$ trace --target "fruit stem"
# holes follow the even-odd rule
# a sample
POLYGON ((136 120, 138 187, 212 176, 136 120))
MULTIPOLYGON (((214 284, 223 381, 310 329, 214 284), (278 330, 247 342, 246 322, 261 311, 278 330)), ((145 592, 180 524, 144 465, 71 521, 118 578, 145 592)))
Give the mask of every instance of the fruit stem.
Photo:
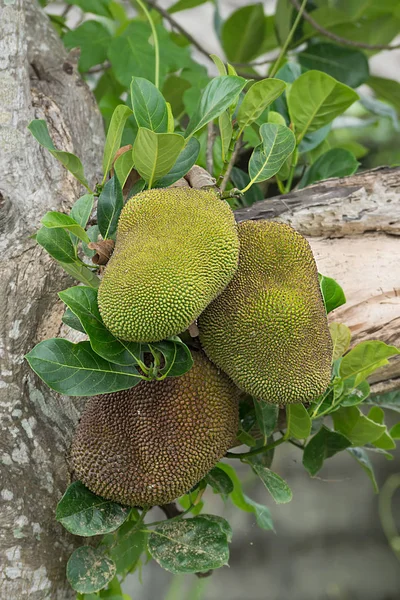
POLYGON ((265 453, 271 450, 285 442, 288 438, 287 434, 286 434, 274 442, 247 452, 241 453, 237 453, 227 452, 225 455, 226 458, 244 459, 263 453, 265 453))

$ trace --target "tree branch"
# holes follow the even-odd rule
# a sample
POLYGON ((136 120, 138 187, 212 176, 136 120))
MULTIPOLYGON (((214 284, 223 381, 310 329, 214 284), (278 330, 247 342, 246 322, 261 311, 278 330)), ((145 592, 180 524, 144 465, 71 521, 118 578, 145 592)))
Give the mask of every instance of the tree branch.
MULTIPOLYGON (((400 44, 395 45, 375 44, 370 44, 362 42, 359 42, 343 38, 323 28, 320 24, 316 22, 308 12, 304 10, 302 15, 305 20, 317 31, 322 35, 340 44, 346 45, 358 48, 370 50, 391 50, 400 48, 400 44)), ((297 11, 301 10, 300 4, 298 0, 290 0, 290 1, 297 11)))

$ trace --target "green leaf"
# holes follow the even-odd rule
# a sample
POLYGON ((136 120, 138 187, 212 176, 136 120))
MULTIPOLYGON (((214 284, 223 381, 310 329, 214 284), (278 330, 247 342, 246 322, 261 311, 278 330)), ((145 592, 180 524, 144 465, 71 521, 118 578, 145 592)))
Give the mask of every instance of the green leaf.
POLYGON ((260 134, 262 138, 263 144, 255 148, 251 156, 249 164, 249 172, 252 183, 263 181, 270 178, 278 172, 286 160, 292 153, 295 147, 295 138, 293 132, 285 126, 267 123, 260 126, 260 134))
POLYGON ((113 15, 109 8, 110 0, 67 0, 67 5, 75 5, 80 7, 84 12, 96 14, 104 17, 111 18, 113 15))
POLYGON ((353 456, 365 471, 373 484, 374 490, 376 493, 380 492, 376 481, 374 472, 373 467, 368 456, 366 452, 363 448, 359 448, 350 448, 347 450, 350 455, 353 456))
POLYGON ((98 308, 97 297, 97 290, 90 287, 80 286, 75 286, 63 291, 58 294, 61 299, 77 317, 82 325, 90 340, 90 344, 94 352, 106 360, 119 365, 132 366, 141 361, 142 355, 142 344, 120 340, 113 335, 104 325, 98 308))
POLYGON ((83 165, 78 157, 71 153, 57 150, 54 145, 48 131, 46 120, 32 120, 28 126, 28 128, 37 141, 53 155, 67 170, 71 172, 73 176, 89 190, 88 183, 84 175, 83 165))
POLYGON ((396 412, 400 413, 400 390, 398 389, 393 391, 380 394, 376 394, 371 396, 367 398, 366 404, 370 404, 383 407, 383 408, 390 409, 396 412))
POLYGON ((84 72, 88 70, 93 66, 103 63, 107 57, 107 51, 112 38, 111 34, 106 27, 99 22, 94 20, 88 20, 81 24, 76 29, 70 30, 63 36, 63 42, 68 49, 80 47, 79 69, 84 72))
POLYGON ((158 342, 153 342, 148 344, 149 348, 156 350, 163 355, 165 363, 162 369, 160 369, 159 374, 162 378, 180 376, 189 371, 193 365, 193 359, 189 349, 177 335, 168 339, 158 342))
POLYGON ((234 62, 247 62, 258 55, 259 50, 263 43, 265 30, 264 14, 263 5, 260 3, 242 7, 232 13, 223 25, 221 35, 222 46, 229 61, 234 62))
POLYGON ((100 280, 95 273, 89 270, 85 265, 78 262, 74 263, 67 263, 59 262, 60 266, 73 278, 78 281, 79 281, 85 285, 92 287, 96 289, 100 286, 100 280))
POLYGON ((284 92, 286 85, 284 81, 277 79, 270 78, 259 81, 252 85, 246 94, 239 108, 237 116, 237 120, 241 130, 250 125, 257 120, 266 108, 284 92))
POLYGON ((177 521, 166 521, 155 527, 150 533, 148 539, 148 547, 153 558, 165 569, 175 574, 203 572, 221 567, 228 563, 229 555, 227 536, 222 530, 220 524, 212 521, 202 516, 198 516, 188 519, 181 519, 177 521))
POLYGON ((166 102, 167 112, 167 132, 170 133, 174 133, 175 127, 175 122, 172 110, 170 103, 166 102))
POLYGON ((388 358, 400 354, 400 350, 393 346, 386 345, 383 341, 365 341, 358 344, 346 354, 341 362, 339 372, 340 376, 344 379, 355 377, 354 386, 356 386, 379 368, 384 365, 388 364, 388 358))
POLYGON ((252 468, 259 477, 277 504, 286 503, 292 501, 292 493, 290 488, 286 482, 278 475, 260 463, 252 463, 252 468))
POLYGON ((227 161, 227 156, 232 137, 233 129, 230 115, 228 111, 224 111, 219 117, 218 123, 220 132, 221 140, 222 161, 227 161))
POLYGON ((77 316, 67 307, 62 318, 62 322, 73 329, 77 331, 79 331, 86 334, 86 332, 77 316))
POLYGON ((325 460, 333 456, 337 453, 346 449, 351 445, 351 441, 341 434, 330 430, 326 426, 322 426, 318 433, 312 437, 305 447, 303 455, 303 464, 305 468, 311 476, 316 475, 322 467, 325 460))
POLYGON ((340 148, 332 148, 320 156, 307 170, 299 183, 298 188, 301 189, 315 182, 324 180, 335 177, 343 177, 354 174, 357 170, 360 164, 355 157, 350 151, 340 148))
POLYGON ((97 496, 91 492, 79 481, 75 481, 67 489, 57 506, 56 513, 56 520, 60 522, 70 533, 86 537, 108 533, 116 530, 126 520, 131 508, 125 508, 116 503, 97 496))
POLYGON ((98 226, 103 239, 107 239, 113 237, 116 232, 118 221, 123 205, 123 197, 121 185, 117 177, 113 176, 109 181, 107 181, 98 199, 97 212, 98 226))
POLYGON ((115 109, 112 115, 106 138, 103 157, 103 168, 104 182, 109 172, 116 153, 120 147, 123 131, 128 117, 132 115, 132 110, 127 106, 120 104, 115 109))
POLYGON ((40 245, 54 258, 58 261, 64 263, 74 263, 77 261, 76 250, 68 233, 63 229, 50 229, 44 226, 36 233, 36 242, 40 245))
MULTIPOLYGON (((381 437, 374 441, 373 444, 376 447, 385 450, 396 449, 396 444, 388 430, 385 425, 385 430, 381 437)), ((375 422, 379 424, 384 425, 385 415, 383 410, 379 407, 373 406, 370 410, 368 414, 368 418, 375 422)))
POLYGON ((162 89, 162 93, 166 101, 171 104, 171 109, 178 119, 185 113, 185 107, 183 99, 183 95, 185 91, 191 88, 191 84, 185 79, 179 76, 172 74, 166 80, 162 89))
POLYGON ((134 166, 133 160, 132 151, 128 150, 120 155, 114 163, 114 167, 115 173, 120 183, 122 189, 123 189, 128 178, 134 166))
POLYGON ((212 59, 218 70, 220 76, 228 75, 226 67, 224 63, 218 56, 214 54, 210 54, 210 58, 212 59))
POLYGON ((400 128, 396 110, 391 106, 386 103, 366 95, 360 95, 360 102, 364 108, 373 114, 379 117, 385 117, 391 119, 393 128, 398 132, 400 128))
POLYGON ((217 466, 212 469, 209 472, 205 477, 205 482, 212 487, 215 493, 224 494, 228 495, 232 492, 234 488, 233 483, 228 474, 217 466))
POLYGON ((400 439, 400 423, 399 423, 395 425, 390 429, 390 436, 394 439, 400 439))
POLYGON ((92 350, 90 343, 86 341, 74 344, 65 339, 53 338, 39 343, 25 356, 31 368, 50 388, 60 393, 72 396, 92 396, 98 394, 104 394, 131 388, 140 382, 141 378, 135 368, 131 367, 116 365, 103 359, 92 350))
POLYGON ((247 82, 244 78, 236 76, 231 76, 220 76, 211 80, 206 87, 202 95, 198 105, 193 115, 190 120, 185 133, 185 137, 191 136, 209 122, 216 118, 226 110, 236 99, 247 82))
POLYGON ((149 188, 153 187, 153 183, 160 179, 170 171, 174 165, 185 144, 185 140, 181 135, 166 133, 155 133, 146 128, 140 127, 133 148, 133 158, 136 170, 147 183, 149 188))
POLYGON ((221 517, 216 515, 208 514, 202 514, 201 516, 202 518, 214 523, 218 524, 222 531, 226 536, 226 537, 229 544, 232 540, 233 534, 232 529, 228 521, 221 517))
POLYGON ((168 114, 166 102, 163 96, 153 83, 143 78, 137 77, 133 77, 130 89, 133 113, 138 127, 144 127, 156 133, 166 133, 168 130, 168 114))
POLYGON ((339 323, 334 322, 329 324, 329 328, 333 344, 333 355, 332 362, 333 362, 342 356, 348 349, 350 345, 351 339, 351 331, 345 324, 339 323))
MULTIPOLYGON (((85 228, 93 209, 94 201, 94 194, 86 194, 76 200, 70 212, 70 216, 83 228, 85 228)), ((72 240, 74 245, 76 246, 78 241, 76 236, 72 236, 72 240)))
POLYGON ((167 187, 171 185, 187 174, 196 162, 200 151, 200 142, 194 137, 189 139, 182 151, 180 153, 175 163, 169 172, 156 182, 155 187, 167 187))
POLYGON ((107 549, 109 555, 116 564, 117 574, 125 577, 128 573, 133 571, 136 566, 139 562, 141 554, 146 551, 146 547, 147 535, 145 531, 137 529, 137 523, 129 519, 122 525, 114 535, 108 535, 103 538, 102 544, 109 547, 107 549))
POLYGON ((362 414, 357 406, 349 407, 341 408, 332 414, 335 430, 341 433, 350 440, 353 445, 360 446, 377 441, 387 428, 383 425, 378 424, 362 414))
POLYGON ((368 60, 365 54, 359 50, 330 43, 321 42, 309 45, 306 49, 298 54, 298 59, 301 65, 309 70, 315 70, 324 72, 333 77, 337 80, 353 88, 356 88, 366 82, 369 76, 369 71, 368 60))
POLYGON ((170 14, 184 10, 190 9, 201 5, 207 2, 209 0, 179 0, 167 9, 170 14))
POLYGON ((259 504, 252 500, 247 496, 243 494, 241 483, 233 467, 227 464, 222 463, 218 463, 218 467, 226 473, 234 484, 234 490, 230 493, 230 498, 234 505, 246 512, 253 513, 255 516, 257 524, 264 530, 274 530, 271 514, 269 510, 266 506, 259 504))
POLYGON ((311 419, 306 409, 303 404, 289 404, 286 408, 288 437, 292 437, 298 439, 307 439, 311 432, 311 419))
POLYGON ((267 439, 274 431, 277 423, 279 410, 278 406, 259 401, 255 398, 253 398, 257 423, 262 434, 264 438, 264 445, 267 439))
POLYGON ((62 213, 54 211, 49 211, 51 212, 47 212, 41 220, 42 224, 49 229, 61 229, 69 231, 81 240, 87 243, 91 242, 86 232, 72 217, 62 213))
POLYGON ((105 587, 108 582, 112 580, 116 572, 116 567, 114 562, 109 558, 103 555, 98 549, 87 546, 83 546, 75 550, 68 561, 67 566, 67 578, 73 589, 78 592, 83 593, 88 593, 95 592, 105 587))
POLYGON ((330 123, 333 119, 341 114, 358 99, 358 95, 350 88, 324 73, 312 70, 301 75, 292 85, 287 98, 290 115, 296 131, 298 144, 307 132, 313 132, 330 123))
POLYGON ((390 79, 372 76, 368 79, 367 83, 374 91, 378 96, 393 105, 397 112, 400 113, 400 82, 390 79))
POLYGON ((340 405, 346 407, 351 406, 355 406, 363 402, 369 396, 370 392, 370 388, 369 384, 365 380, 360 383, 357 387, 353 387, 350 379, 346 381, 339 380, 344 384, 350 383, 350 390, 345 392, 342 397, 340 401, 340 405))
POLYGON ((255 447, 257 444, 257 440, 248 432, 242 429, 237 433, 237 438, 241 443, 250 447, 255 447))
POLYGON ((324 302, 327 314, 342 305, 346 303, 346 299, 343 290, 339 284, 333 279, 325 276, 319 273, 319 281, 320 287, 324 302))

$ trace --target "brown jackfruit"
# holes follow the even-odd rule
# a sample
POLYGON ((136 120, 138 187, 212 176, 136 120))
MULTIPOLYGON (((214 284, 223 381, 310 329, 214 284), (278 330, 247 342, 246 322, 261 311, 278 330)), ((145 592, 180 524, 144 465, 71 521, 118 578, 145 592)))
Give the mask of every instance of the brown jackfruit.
POLYGON ((332 352, 332 344, 323 301, 319 285, 317 269, 311 249, 306 239, 286 224, 264 221, 247 221, 239 225, 240 255, 238 268, 228 287, 207 307, 198 320, 201 343, 208 357, 219 367, 243 390, 257 398, 268 402, 281 404, 310 401, 325 390, 330 380, 332 352))
POLYGON ((237 230, 232 211, 224 200, 219 199, 214 190, 199 190, 188 188, 171 188, 167 189, 154 189, 140 193, 128 201, 120 216, 114 253, 106 268, 98 293, 99 309, 106 327, 116 336, 129 341, 145 342, 158 341, 182 332, 195 320, 204 309, 225 287, 233 276, 238 264, 239 246, 237 230))
POLYGON ((165 504, 188 492, 223 456, 235 441, 238 428, 238 401, 239 391, 226 375, 218 370, 201 351, 193 351, 194 364, 191 370, 181 377, 169 378, 162 381, 142 382, 129 390, 93 397, 89 399, 73 440, 71 451, 71 465, 77 478, 93 492, 105 498, 130 506, 139 506, 165 504))

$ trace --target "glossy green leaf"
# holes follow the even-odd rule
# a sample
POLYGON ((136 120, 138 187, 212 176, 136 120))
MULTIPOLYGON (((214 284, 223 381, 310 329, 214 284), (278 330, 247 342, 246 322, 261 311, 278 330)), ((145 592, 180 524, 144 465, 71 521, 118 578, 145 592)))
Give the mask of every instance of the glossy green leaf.
POLYGON ((182 151, 180 153, 175 163, 169 172, 156 182, 155 187, 167 187, 171 185, 187 174, 196 162, 200 151, 200 142, 194 137, 189 139, 182 151))
POLYGON ((141 379, 135 368, 113 364, 97 355, 92 349, 90 343, 86 341, 74 344, 64 339, 55 338, 45 340, 36 345, 25 357, 33 371, 52 389, 60 393, 72 396, 90 396, 109 393, 130 388, 136 385, 141 379))
POLYGON ((398 114, 400 112, 400 82, 395 80, 375 76, 371 76, 368 80, 367 83, 374 91, 380 98, 388 102, 396 108, 398 114))
POLYGON ((79 331, 85 334, 86 334, 86 332, 77 316, 67 307, 62 318, 62 322, 73 329, 77 331, 79 331))
POLYGON ((172 110, 170 103, 166 102, 167 110, 167 132, 170 133, 174 133, 175 127, 175 122, 172 110))
POLYGON ((217 466, 208 472, 205 478, 206 483, 211 486, 216 493, 229 495, 234 489, 233 483, 228 474, 221 469, 217 466))
POLYGON ((306 133, 315 131, 326 125, 342 113, 358 99, 357 93, 347 86, 338 82, 330 76, 319 71, 312 70, 303 74, 293 82, 287 98, 290 115, 295 128, 298 144, 306 133))
POLYGON ((53 155, 57 160, 61 162, 66 169, 71 172, 74 177, 88 189, 88 183, 84 175, 83 165, 78 157, 71 153, 57 150, 54 145, 48 131, 46 120, 32 120, 29 125, 28 128, 37 141, 53 155))
MULTIPOLYGON (((378 448, 385 450, 390 450, 396 448, 396 444, 393 439, 391 435, 385 426, 385 430, 380 438, 379 438, 373 442, 373 445, 378 448)), ((370 410, 368 414, 368 418, 378 424, 385 425, 385 416, 383 409, 379 407, 374 406, 370 410)))
POLYGON ((339 323, 334 322, 329 324, 329 328, 333 344, 333 355, 332 362, 333 362, 343 355, 348 349, 350 345, 351 339, 351 331, 345 324, 339 323))
POLYGON ((67 263, 59 262, 60 266, 74 279, 86 285, 97 289, 100 284, 100 280, 95 273, 91 271, 82 263, 77 262, 73 263, 67 263))
POLYGON ((148 347, 159 352, 163 355, 165 364, 160 370, 159 374, 162 378, 180 376, 189 371, 193 365, 193 359, 189 349, 177 335, 168 339, 158 342, 153 342, 148 344, 148 347))
POLYGON ((228 75, 226 67, 224 63, 218 56, 214 54, 210 54, 210 58, 212 59, 218 70, 220 76, 228 75))
POLYGON ((231 76, 220 76, 212 79, 206 87, 195 111, 189 122, 188 126, 185 132, 186 138, 191 136, 209 122, 216 118, 226 110, 236 99, 247 82, 244 78, 236 76, 231 76))
POLYGON ((79 481, 74 481, 67 489, 57 506, 56 513, 56 519, 72 534, 86 537, 108 533, 116 530, 126 520, 131 508, 125 508, 116 503, 97 496, 91 492, 79 481))
POLYGON ((229 544, 232 540, 233 534, 232 529, 229 523, 223 517, 211 514, 201 514, 201 517, 206 520, 217 524, 225 535, 229 544))
POLYGON ((79 69, 84 72, 88 70, 93 66, 103 63, 107 57, 107 51, 112 38, 111 34, 105 26, 99 22, 94 20, 88 20, 83 23, 74 29, 67 31, 63 38, 63 42, 68 49, 80 47, 79 69))
POLYGON ((123 189, 128 178, 134 166, 133 160, 132 151, 128 150, 120 155, 114 163, 114 167, 115 173, 120 183, 122 189, 123 189))
POLYGON ((350 448, 346 451, 358 462, 365 471, 370 479, 374 488, 374 490, 377 494, 379 492, 379 488, 377 483, 372 465, 366 451, 362 448, 356 448, 350 448))
POLYGON ((394 439, 400 439, 400 423, 395 424, 390 430, 390 436, 394 439))
POLYGON ((139 343, 120 340, 113 335, 104 325, 98 308, 97 299, 97 290, 90 287, 80 286, 75 286, 63 291, 58 294, 61 299, 78 318, 89 338, 91 346, 94 352, 106 360, 119 365, 132 366, 141 361, 143 349, 143 345, 139 343))
POLYGON ((233 483, 235 489, 230 493, 230 498, 234 505, 245 512, 254 513, 256 521, 259 527, 264 530, 272 530, 274 529, 270 510, 265 506, 255 502, 246 495, 243 494, 242 486, 234 468, 230 465, 223 463, 218 463, 218 467, 227 474, 233 483))
POLYGON ((147 536, 146 532, 137 528, 136 522, 129 519, 120 527, 116 533, 107 535, 103 538, 102 542, 107 548, 110 558, 115 562, 118 575, 125 577, 128 573, 133 571, 136 566, 139 562, 141 554, 146 551, 146 546, 147 536))
POLYGON ((166 102, 163 96, 153 83, 143 78, 137 77, 133 77, 130 89, 133 113, 138 127, 144 127, 156 133, 166 133, 168 130, 168 114, 166 102))
POLYGON ((44 226, 36 233, 36 242, 40 245, 54 258, 58 261, 64 263, 74 263, 77 261, 76 250, 68 233, 63 229, 50 229, 44 226))
POLYGON ((257 441, 249 432, 242 429, 237 433, 237 438, 241 443, 250 447, 254 447, 257 445, 257 441))
POLYGON ((303 457, 303 464, 305 468, 309 473, 312 476, 316 475, 322 467, 325 460, 333 456, 337 453, 346 449, 351 445, 351 441, 341 434, 330 430, 323 425, 320 430, 315 434, 307 444, 304 450, 303 457))
POLYGON ((249 164, 249 172, 252 183, 263 181, 270 178, 278 172, 286 160, 292 153, 295 147, 295 138, 293 132, 285 126, 268 123, 260 126, 260 133, 263 143, 254 150, 251 156, 249 164))
POLYGON ((266 467, 259 463, 254 463, 252 467, 254 471, 259 477, 277 504, 280 504, 290 502, 292 498, 292 491, 286 482, 278 475, 266 467))
POLYGON ((354 385, 356 386, 379 368, 384 365, 388 364, 388 358, 400 354, 400 350, 393 346, 387 345, 383 342, 379 341, 365 341, 356 345, 342 360, 339 371, 340 376, 344 379, 355 377, 354 385))
POLYGON ((240 8, 231 14, 229 18, 224 22, 221 33, 222 41, 222 46, 229 61, 234 62, 248 62, 257 55, 263 43, 265 30, 263 5, 260 3, 256 4, 251 4, 240 8))
POLYGON ((187 10, 201 5, 207 2, 209 0, 178 0, 178 1, 174 3, 171 7, 168 8, 168 12, 171 14, 184 10, 187 10))
POLYGON ((120 148, 123 131, 127 120, 132 114, 132 110, 128 106, 120 104, 115 109, 112 115, 106 138, 103 157, 103 168, 104 182, 109 172, 117 151, 120 148))
POLYGON ((116 567, 114 562, 99 550, 90 546, 83 546, 75 550, 68 561, 67 566, 67 578, 73 589, 78 592, 83 593, 88 593, 95 592, 105 587, 108 582, 112 580, 116 573, 116 567))
POLYGON ((185 112, 184 98, 183 97, 185 91, 191 88, 191 83, 182 77, 172 74, 166 80, 162 89, 162 93, 166 101, 170 103, 174 115, 179 119, 185 112))
MULTIPOLYGON (((72 207, 70 212, 70 216, 83 228, 85 228, 88 222, 90 216, 92 212, 94 203, 94 194, 86 194, 76 200, 72 207)), ((79 239, 75 236, 73 234, 71 238, 75 246, 77 243, 79 239)), ((87 231, 85 235, 88 235, 87 231)))
POLYGON ((107 181, 98 199, 97 212, 97 216, 98 226, 103 239, 107 239, 113 237, 116 232, 118 221, 123 205, 123 197, 121 185, 117 177, 113 176, 110 180, 107 181))
POLYGON ((79 6, 84 12, 96 14, 104 17, 111 18, 113 15, 109 8, 110 0, 67 0, 67 4, 79 6))
POLYGON ((311 432, 311 419, 306 409, 303 404, 290 404, 286 406, 287 424, 287 428, 288 436, 298 439, 307 439, 311 432))
POLYGON ((320 287, 324 302, 327 314, 342 305, 346 303, 346 299, 343 290, 339 284, 333 279, 320 274, 319 275, 319 281, 320 287))
POLYGON ((222 160, 226 161, 232 137, 233 128, 230 115, 228 111, 224 111, 219 117, 218 122, 221 139, 222 160))
POLYGON ((61 229, 69 231, 82 241, 89 243, 90 241, 86 232, 75 219, 68 215, 55 211, 48 211, 41 220, 42 224, 49 229, 61 229))
POLYGON ((239 108, 237 116, 237 120, 241 130, 250 125, 259 118, 265 109, 269 106, 284 92, 286 85, 284 81, 278 79, 268 78, 257 82, 252 85, 246 94, 239 108))
POLYGON ((274 432, 277 423, 279 410, 277 405, 273 405, 253 398, 256 417, 259 428, 264 438, 264 443, 266 443, 267 438, 274 432))
POLYGON ((306 49, 298 54, 298 59, 301 65, 309 70, 315 70, 324 72, 352 88, 356 88, 366 82, 369 76, 369 71, 368 60, 365 54, 360 50, 353 48, 338 45, 331 43, 322 42, 309 45, 306 49))
POLYGON ((366 444, 371 443, 378 439, 387 428, 383 425, 376 423, 361 413, 360 409, 356 406, 341 408, 332 414, 335 430, 341 433, 350 440, 353 445, 358 446, 362 446, 366 444))
POLYGON ((155 133, 145 127, 140 127, 133 148, 133 158, 136 170, 147 183, 150 189, 156 181, 167 175, 174 165, 185 144, 185 140, 181 135, 166 133, 155 133))
POLYGON ((335 177, 343 177, 354 174, 357 170, 360 164, 355 157, 350 151, 340 148, 332 148, 320 156, 305 172, 298 186, 301 189, 316 182, 335 177))
POLYGON ((165 569, 175 574, 203 572, 221 567, 228 563, 229 551, 226 533, 222 531, 221 525, 200 515, 193 518, 174 521, 166 521, 156 526, 150 533, 148 537, 148 547, 153 558, 165 569))
POLYGON ((369 384, 365 380, 359 383, 357 387, 354 387, 351 382, 351 379, 345 381, 341 380, 345 388, 347 383, 350 383, 350 389, 344 392, 343 396, 340 401, 340 405, 344 407, 352 406, 356 406, 365 401, 370 393, 370 388, 369 384))

